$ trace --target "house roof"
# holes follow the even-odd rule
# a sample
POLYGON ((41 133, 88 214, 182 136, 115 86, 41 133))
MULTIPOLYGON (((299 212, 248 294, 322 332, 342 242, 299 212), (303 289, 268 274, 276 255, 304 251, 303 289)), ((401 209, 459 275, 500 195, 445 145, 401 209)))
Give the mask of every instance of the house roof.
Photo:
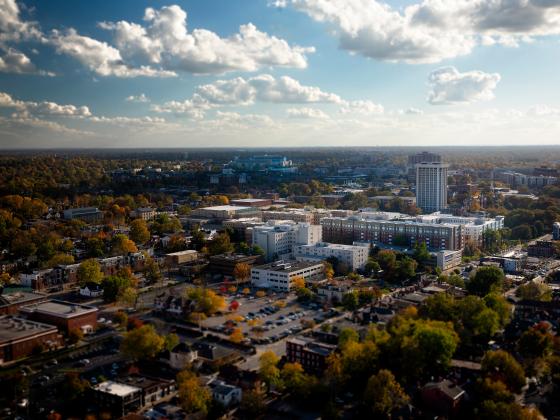
POLYGON ((465 392, 462 388, 451 381, 446 379, 439 382, 432 382, 428 383, 424 386, 424 390, 431 389, 436 389, 451 399, 455 400, 461 397, 465 392))

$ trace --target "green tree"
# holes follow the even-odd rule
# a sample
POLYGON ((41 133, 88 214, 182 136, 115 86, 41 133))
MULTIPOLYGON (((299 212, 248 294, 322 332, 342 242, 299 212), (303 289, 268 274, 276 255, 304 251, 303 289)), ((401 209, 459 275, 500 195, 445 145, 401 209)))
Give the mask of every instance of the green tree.
POLYGON ((147 242, 150 238, 150 233, 146 221, 142 219, 134 219, 130 224, 130 239, 131 239, 138 244, 143 244, 147 242))
POLYGON ((130 287, 131 283, 128 278, 116 275, 112 275, 103 279, 101 284, 103 289, 103 298, 105 302, 115 302, 119 296, 126 288, 130 287))
POLYGON ((382 269, 387 271, 391 271, 395 270, 396 266, 396 255, 394 251, 388 250, 382 250, 377 253, 376 258, 378 262, 382 269))
POLYGON ((144 267, 144 275, 146 279, 149 284, 155 284, 159 282, 163 279, 163 276, 160 268, 156 261, 150 256, 146 255, 144 267))
POLYGON ((357 309, 359 304, 358 296, 358 292, 350 292, 345 294, 344 294, 342 298, 342 304, 346 310, 350 310, 351 311, 357 309))
POLYGON ((420 264, 424 264, 428 261, 430 260, 431 256, 429 252, 428 248, 425 242, 420 242, 422 243, 417 243, 414 248, 414 259, 420 264))
POLYGON ((126 235, 122 234, 116 234, 111 241, 111 254, 115 256, 121 255, 125 255, 129 253, 137 252, 138 250, 134 242, 129 239, 126 235))
POLYGON ((541 322, 533 326, 523 333, 518 342, 518 349, 523 358, 532 359, 542 358, 549 355, 552 352, 555 338, 550 329, 550 324, 543 322, 541 322))
POLYGON ((541 284, 536 282, 531 281, 518 287, 516 291, 516 296, 523 300, 544 301, 550 301, 552 298, 552 292, 549 286, 545 284, 541 284))
POLYGON ((81 263, 77 271, 77 279, 80 285, 82 286, 89 282, 100 284, 103 278, 103 274, 101 271, 101 267, 99 263, 96 259, 87 259, 81 263))
POLYGON ((340 348, 344 348, 347 343, 350 342, 359 342, 360 338, 358 332, 351 328, 345 328, 340 331, 338 338, 338 345, 340 348))
POLYGON ((381 270, 381 268, 378 262, 374 259, 370 257, 367 262, 364 268, 367 274, 368 273, 375 273, 381 270))
POLYGON ((144 325, 126 333, 121 345, 121 352, 127 356, 137 360, 142 359, 147 359, 155 357, 164 347, 164 338, 157 334, 157 333, 152 325, 144 325))
POLYGON ((265 394, 258 384, 252 389, 243 392, 241 404, 241 409, 245 414, 247 418, 254 419, 258 419, 266 410, 265 394))
POLYGON ((178 335, 174 333, 169 333, 171 334, 167 334, 164 338, 164 347, 165 349, 170 351, 174 349, 180 342, 180 339, 178 335))
POLYGON ((383 369, 369 378, 364 395, 364 402, 368 407, 373 415, 387 418, 391 418, 391 413, 405 406, 411 400, 401 386, 396 380, 391 371, 383 369))
POLYGON ((210 255, 216 255, 220 254, 233 252, 234 248, 231 243, 229 235, 226 233, 219 234, 208 243, 208 248, 210 255))
POLYGON ((494 266, 487 266, 478 268, 467 284, 467 289, 469 293, 481 296, 484 296, 492 292, 496 291, 498 292, 502 290, 505 277, 502 269, 494 266))

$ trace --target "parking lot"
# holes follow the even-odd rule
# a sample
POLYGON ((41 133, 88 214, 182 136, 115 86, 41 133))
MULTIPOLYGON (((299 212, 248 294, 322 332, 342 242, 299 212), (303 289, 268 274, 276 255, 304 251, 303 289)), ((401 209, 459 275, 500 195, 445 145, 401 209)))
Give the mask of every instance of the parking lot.
POLYGON ((266 345, 295 334, 300 333, 309 322, 319 323, 338 314, 334 311, 324 312, 320 306, 315 304, 309 305, 303 305, 297 301, 294 295, 280 295, 271 297, 256 298, 248 297, 238 297, 228 298, 228 306, 233 300, 239 303, 238 309, 227 314, 211 317, 203 321, 202 325, 215 333, 226 335, 231 334, 235 328, 240 328, 244 334, 255 345, 266 345), (279 305, 278 301, 286 303, 279 305))

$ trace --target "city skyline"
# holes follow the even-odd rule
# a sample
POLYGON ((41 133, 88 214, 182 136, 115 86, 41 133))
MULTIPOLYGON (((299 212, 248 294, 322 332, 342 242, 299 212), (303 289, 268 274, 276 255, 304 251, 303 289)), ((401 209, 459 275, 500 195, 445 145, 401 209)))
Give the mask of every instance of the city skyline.
POLYGON ((51 2, 0 0, 0 149, 39 148, 278 147, 495 145, 558 144, 560 101, 555 87, 560 80, 559 64, 555 59, 560 43, 560 3, 537 1, 410 1, 340 0, 329 2, 314 0, 171 2, 123 1, 113 5, 102 2, 51 2))

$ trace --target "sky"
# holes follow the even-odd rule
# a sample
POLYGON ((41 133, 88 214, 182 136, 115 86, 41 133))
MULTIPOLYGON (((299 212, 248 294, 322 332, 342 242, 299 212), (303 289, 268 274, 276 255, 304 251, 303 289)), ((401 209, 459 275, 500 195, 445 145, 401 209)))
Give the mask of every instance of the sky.
POLYGON ((382 2, 375 0, 192 0, 180 1, 106 0, 68 1, 0 0, 0 148, 218 147, 417 146, 434 145, 531 145, 560 143, 560 0, 397 0, 382 2))

